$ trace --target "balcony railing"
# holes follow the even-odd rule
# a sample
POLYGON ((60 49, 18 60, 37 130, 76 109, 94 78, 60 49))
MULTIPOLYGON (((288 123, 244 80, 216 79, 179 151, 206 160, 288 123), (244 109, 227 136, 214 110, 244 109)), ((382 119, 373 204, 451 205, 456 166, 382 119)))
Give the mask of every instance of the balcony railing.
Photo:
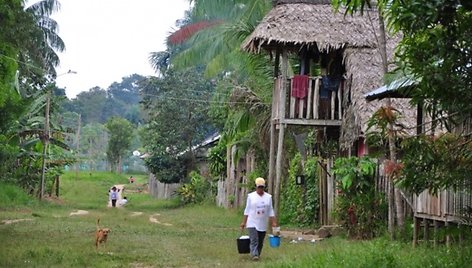
MULTIPOLYGON (((290 77, 287 82, 286 106, 284 119, 301 119, 330 120, 342 120, 342 92, 344 88, 344 80, 338 80, 333 82, 330 86, 326 86, 329 81, 322 79, 328 79, 320 76, 308 78, 308 87, 303 94, 304 98, 296 97, 301 94, 294 94, 294 86, 294 78, 290 77)), ((280 105, 280 100, 279 93, 283 85, 281 77, 277 77, 275 82, 274 103, 277 107, 275 117, 276 118, 280 119, 278 105, 280 105)))

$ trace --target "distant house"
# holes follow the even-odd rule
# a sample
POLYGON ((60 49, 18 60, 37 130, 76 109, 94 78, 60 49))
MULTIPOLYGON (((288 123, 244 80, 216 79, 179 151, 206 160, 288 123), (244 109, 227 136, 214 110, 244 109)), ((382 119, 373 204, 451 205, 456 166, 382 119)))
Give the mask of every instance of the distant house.
MULTIPOLYGON (((472 224, 463 220, 471 216, 472 210, 472 185, 464 183, 464 187, 455 191, 451 189, 441 191, 436 195, 431 194, 427 189, 418 195, 412 193, 410 202, 414 220, 414 226, 413 243, 416 244, 419 236, 420 221, 423 222, 425 240, 429 235, 429 226, 433 226, 435 232, 434 241, 437 242, 437 236, 438 227, 453 224, 472 224)), ((371 101, 380 100, 384 98, 411 98, 412 94, 418 82, 411 78, 402 78, 365 94, 366 100, 371 101)), ((427 115, 423 113, 423 108, 420 103, 417 107, 416 121, 417 125, 416 132, 417 136, 421 134, 434 135, 439 133, 443 133, 447 130, 438 124, 435 131, 430 129, 426 131, 425 125, 428 120, 430 125, 432 121, 427 115)), ((465 129, 471 129, 470 120, 466 121, 456 125, 452 130, 459 133, 465 129)), ((445 241, 449 243, 450 238, 448 234, 445 241)))

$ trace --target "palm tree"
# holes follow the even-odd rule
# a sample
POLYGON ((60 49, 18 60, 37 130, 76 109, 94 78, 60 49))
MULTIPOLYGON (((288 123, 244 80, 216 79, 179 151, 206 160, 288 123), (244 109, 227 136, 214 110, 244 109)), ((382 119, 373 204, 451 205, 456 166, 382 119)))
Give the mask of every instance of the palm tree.
MULTIPOLYGON (((60 60, 56 52, 62 52, 65 48, 65 44, 58 34, 58 23, 49 16, 60 9, 60 3, 56 0, 41 0, 26 7, 24 11, 28 17, 32 20, 33 24, 29 29, 29 39, 24 41, 20 47, 19 59, 20 61, 20 72, 23 77, 30 77, 33 82, 38 83, 45 74, 52 78, 56 77, 55 67, 59 65, 60 60)), ((23 0, 23 6, 27 2, 23 0)))
POLYGON ((228 108, 230 112, 226 124, 223 136, 227 137, 228 143, 238 143, 240 148, 246 148, 259 143, 258 137, 266 137, 268 132, 265 127, 270 117, 271 85, 271 71, 268 67, 268 58, 260 55, 251 55, 241 52, 239 47, 242 42, 252 31, 260 20, 271 7, 271 1, 265 0, 219 0, 215 1, 203 0, 196 0, 191 11, 187 12, 186 16, 180 29, 171 34, 168 38, 168 50, 164 52, 153 53, 150 58, 151 63, 160 73, 171 64, 173 68, 185 68, 189 66, 205 66, 207 77, 221 77, 222 73, 233 85, 233 92, 225 98, 214 98, 219 102, 218 106, 228 103, 239 103, 228 108))

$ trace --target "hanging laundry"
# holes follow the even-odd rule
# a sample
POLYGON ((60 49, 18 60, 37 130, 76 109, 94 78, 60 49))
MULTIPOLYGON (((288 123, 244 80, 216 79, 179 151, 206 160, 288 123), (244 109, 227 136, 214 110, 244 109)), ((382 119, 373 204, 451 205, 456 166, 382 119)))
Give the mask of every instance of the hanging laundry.
POLYGON ((337 91, 339 87, 341 80, 339 77, 327 76, 322 76, 322 84, 320 92, 320 95, 323 99, 323 97, 328 98, 329 92, 332 91, 337 91))
POLYGON ((306 97, 307 95, 309 83, 309 76, 305 75, 295 75, 293 78, 292 89, 291 94, 292 92, 292 96, 298 98, 302 99, 306 97))

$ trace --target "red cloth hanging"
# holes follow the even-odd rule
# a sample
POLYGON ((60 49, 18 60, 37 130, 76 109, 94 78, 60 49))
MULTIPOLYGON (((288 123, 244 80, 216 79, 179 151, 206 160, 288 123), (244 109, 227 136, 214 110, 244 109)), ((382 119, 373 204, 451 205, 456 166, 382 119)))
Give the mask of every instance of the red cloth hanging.
POLYGON ((291 92, 293 97, 299 98, 302 99, 306 97, 307 96, 309 81, 309 76, 305 75, 295 75, 293 78, 292 88, 291 92))

